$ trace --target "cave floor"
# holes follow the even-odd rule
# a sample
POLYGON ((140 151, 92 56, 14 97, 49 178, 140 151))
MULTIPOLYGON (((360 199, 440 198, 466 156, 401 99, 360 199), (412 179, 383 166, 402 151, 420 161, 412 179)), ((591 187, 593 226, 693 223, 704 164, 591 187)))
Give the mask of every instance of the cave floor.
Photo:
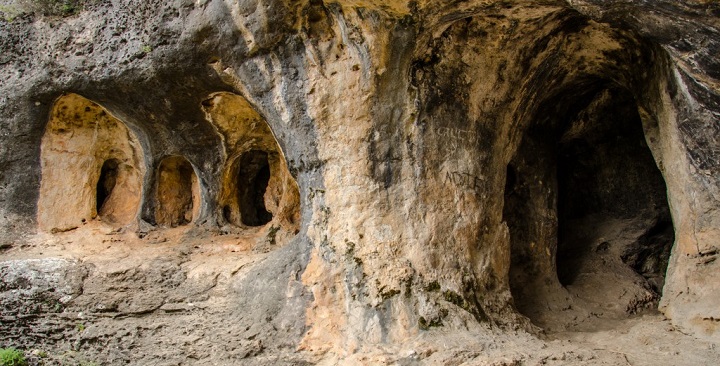
POLYGON ((404 365, 426 364, 431 365, 634 365, 707 365, 716 364, 720 357, 717 345, 698 339, 675 328, 661 314, 647 314, 627 320, 606 325, 606 329, 592 332, 566 332, 541 335, 539 339, 520 332, 494 330, 459 332, 432 331, 408 342, 405 346, 358 353, 343 359, 331 358, 320 363, 325 365, 344 364, 373 364, 404 365))
POLYGON ((698 365, 717 364, 720 359, 720 347, 685 333, 672 325, 659 312, 650 310, 626 319, 597 318, 586 321, 582 330, 542 332, 537 336, 519 330, 473 325, 466 331, 451 331, 437 327, 410 337, 400 345, 363 347, 349 354, 328 353, 323 355, 309 355, 292 347, 266 348, 255 339, 259 331, 234 327, 232 301, 229 297, 233 284, 265 259, 272 249, 262 228, 241 232, 208 231, 194 226, 150 231, 141 238, 133 232, 119 232, 98 222, 92 222, 79 229, 54 235, 38 234, 0 253, 0 263, 15 260, 61 258, 82 263, 90 267, 83 293, 60 313, 40 316, 43 326, 34 337, 0 334, 0 342, 18 344, 32 354, 48 354, 42 364, 35 356, 38 365, 97 360, 98 364, 209 365, 257 364, 299 364, 476 365, 698 365), (163 268, 183 267, 185 276, 169 288, 167 283, 155 285, 147 263, 159 264, 163 268), (110 298, 116 298, 114 309, 79 312, 97 303, 110 304, 110 298), (60 337, 49 330, 45 341, 42 329, 51 329, 47 323, 70 329, 60 337))

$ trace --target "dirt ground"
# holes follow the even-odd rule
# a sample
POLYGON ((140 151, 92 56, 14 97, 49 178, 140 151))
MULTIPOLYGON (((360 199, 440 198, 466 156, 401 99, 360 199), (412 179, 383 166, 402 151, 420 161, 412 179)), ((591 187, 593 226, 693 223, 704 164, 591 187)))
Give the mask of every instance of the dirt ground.
MULTIPOLYGON (((269 252, 276 249, 267 239, 266 229, 260 228, 242 233, 222 230, 214 232, 188 227, 150 231, 139 236, 130 230, 118 231, 99 222, 92 222, 79 229, 59 234, 39 234, 1 253, 0 262, 19 260, 60 258, 83 264, 90 269, 82 290, 55 318, 62 319, 56 327, 76 328, 59 336, 47 324, 54 316, 41 317, 49 340, 44 343, 42 331, 23 345, 34 364, 45 365, 59 364, 218 365, 251 364, 299 364, 478 365, 712 365, 720 363, 720 350, 716 344, 699 339, 676 328, 657 311, 650 309, 628 317, 611 317, 584 310, 585 317, 578 323, 576 314, 557 312, 555 324, 566 322, 534 336, 525 332, 483 325, 466 331, 451 331, 438 326, 401 345, 365 347, 352 354, 309 355, 299 351, 289 344, 285 347, 265 348, 257 336, 262 331, 233 327, 237 310, 230 294, 236 280, 263 262, 269 252), (158 277, 148 267, 148 262, 165 269, 158 277)), ((3 343, 19 341, 4 327, 3 343)))

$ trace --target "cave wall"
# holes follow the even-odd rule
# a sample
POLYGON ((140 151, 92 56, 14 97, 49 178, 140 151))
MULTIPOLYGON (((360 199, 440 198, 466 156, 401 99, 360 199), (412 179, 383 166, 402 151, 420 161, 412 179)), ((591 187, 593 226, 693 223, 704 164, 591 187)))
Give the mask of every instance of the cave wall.
MULTIPOLYGON (((720 103, 717 79, 717 6, 700 2, 621 5, 590 1, 478 2, 386 2, 184 1, 129 1, 96 5, 71 18, 20 16, 11 22, 0 21, 1 64, 0 109, 3 131, 0 137, 0 221, 9 244, 37 229, 41 180, 41 140, 55 99, 70 91, 96 102, 136 134, 145 156, 145 170, 153 173, 165 156, 182 156, 195 168, 203 200, 193 223, 215 228, 235 219, 222 215, 231 156, 249 149, 238 145, 237 129, 215 117, 209 99, 237 95, 264 120, 278 143, 274 159, 287 161, 286 188, 297 182, 297 193, 276 193, 278 209, 301 206, 282 215, 287 231, 299 234, 254 275, 240 281, 235 298, 239 305, 254 309, 244 321, 270 313, 304 321, 306 328, 283 329, 303 350, 349 352, 367 343, 398 342, 431 327, 476 328, 488 323, 512 326, 526 326, 528 321, 515 310, 509 286, 511 232, 503 217, 507 167, 516 155, 524 134, 545 116, 571 113, 574 104, 564 100, 610 84, 623 89, 636 99, 647 142, 665 180, 676 236, 661 307, 674 322, 713 337, 719 292, 717 250, 720 221, 717 205, 720 189, 718 140, 720 103), (283 296, 288 285, 308 295, 312 302, 299 305, 283 296), (259 297, 250 294, 263 288, 274 289, 259 297), (290 271, 300 271, 300 278, 288 281, 290 271)), ((537 246, 526 255, 542 276, 554 275, 555 223, 543 207, 552 197, 537 202, 537 246)), ((154 174, 145 174, 138 218, 154 225, 156 208, 154 174)))
POLYGON ((199 198, 200 194, 198 181, 193 166, 184 158, 177 156, 170 156, 162 160, 158 168, 157 177, 155 223, 165 226, 173 227, 185 225, 192 222, 196 218, 199 207, 199 198))
POLYGON ((594 1, 578 1, 573 3, 582 13, 604 22, 634 30, 640 36, 663 47, 670 59, 655 65, 652 71, 656 76, 637 98, 642 102, 640 110, 647 141, 668 185, 668 194, 676 237, 660 309, 678 324, 682 324, 703 334, 715 334, 713 302, 719 292, 714 281, 708 281, 717 271, 714 264, 720 218, 716 204, 718 200, 718 169, 717 140, 720 126, 717 122, 718 94, 718 61, 714 55, 720 46, 716 31, 717 17, 720 12, 719 5, 700 1, 680 3, 665 1, 654 2, 651 7, 613 6, 594 1))
POLYGON ((288 232, 296 233, 299 226, 299 196, 297 184, 288 169, 286 160, 268 124, 243 96, 230 93, 215 93, 202 103, 208 121, 212 123, 222 137, 224 152, 224 166, 222 174, 222 185, 217 201, 222 214, 218 219, 225 224, 240 226, 253 222, 252 226, 261 226, 272 220, 288 232), (263 192, 252 192, 252 188, 259 179, 258 175, 264 168, 268 177, 262 178, 264 187, 257 187, 263 192), (263 219, 258 221, 258 211, 262 212, 263 219), (249 212, 243 216, 243 208, 249 212))
POLYGON ((141 185, 145 171, 144 156, 139 140, 123 123, 110 115, 98 105, 76 94, 69 94, 61 97, 55 102, 41 142, 41 170, 42 178, 39 191, 37 219, 40 229, 50 232, 61 232, 76 228, 99 216, 105 221, 120 226, 130 223, 137 215, 141 198, 141 185), (104 194, 98 194, 98 184, 103 184, 104 194))

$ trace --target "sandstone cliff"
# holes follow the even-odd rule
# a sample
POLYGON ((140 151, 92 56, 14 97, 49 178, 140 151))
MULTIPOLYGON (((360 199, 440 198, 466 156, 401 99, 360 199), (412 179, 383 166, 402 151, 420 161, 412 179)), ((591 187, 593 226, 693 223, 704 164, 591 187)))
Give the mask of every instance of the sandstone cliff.
MULTIPOLYGON (((716 2, 552 0, 510 1, 319 1, 252 0, 94 1, 46 16, 18 1, 4 0, 0 25, 0 227, 3 323, 2 342, 28 348, 71 349, 106 364, 178 364, 290 363, 340 360, 373 363, 448 361, 452 352, 471 352, 455 358, 480 362, 508 358, 507 363, 549 359, 538 333, 590 329, 658 308, 673 327, 711 346, 687 362, 704 362, 717 355, 720 290, 720 132, 720 5, 716 2), (441 337, 454 351, 441 352, 430 345, 441 337), (501 351, 504 341, 523 351, 511 354, 501 351)), ((597 354, 565 344, 556 351, 574 362, 617 362, 616 354, 597 354)))

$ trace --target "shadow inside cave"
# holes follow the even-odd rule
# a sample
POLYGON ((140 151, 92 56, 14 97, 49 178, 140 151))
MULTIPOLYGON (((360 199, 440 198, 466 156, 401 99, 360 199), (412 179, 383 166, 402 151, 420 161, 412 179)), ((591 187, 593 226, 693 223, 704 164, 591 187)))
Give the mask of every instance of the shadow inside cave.
POLYGON ((551 116, 540 116, 541 120, 550 121, 549 126, 532 126, 523 137, 517 154, 508 167, 505 195, 504 218, 510 228, 512 252, 511 256, 510 285, 517 309, 537 325, 547 330, 590 330, 602 325, 596 319, 623 319, 648 309, 656 309, 661 294, 674 235, 664 180, 646 143, 636 102, 627 90, 603 84, 597 84, 586 92, 565 94, 558 99, 569 106, 564 117, 553 121, 551 116))

